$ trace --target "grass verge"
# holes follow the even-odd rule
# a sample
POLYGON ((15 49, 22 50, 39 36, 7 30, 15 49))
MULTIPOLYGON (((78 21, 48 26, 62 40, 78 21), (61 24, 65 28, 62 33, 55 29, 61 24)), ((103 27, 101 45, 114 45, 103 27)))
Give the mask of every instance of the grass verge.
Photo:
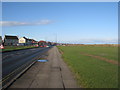
POLYGON ((37 46, 5 46, 3 50, 2 48, 3 53, 5 51, 7 51, 17 50, 30 48, 35 48, 37 46))

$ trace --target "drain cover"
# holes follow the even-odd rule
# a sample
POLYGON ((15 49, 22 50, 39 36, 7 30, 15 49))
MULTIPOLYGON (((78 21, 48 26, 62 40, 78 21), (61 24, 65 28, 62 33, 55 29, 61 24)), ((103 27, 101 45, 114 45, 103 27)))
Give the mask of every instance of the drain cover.
POLYGON ((48 62, 48 60, 38 60, 38 62, 48 62))

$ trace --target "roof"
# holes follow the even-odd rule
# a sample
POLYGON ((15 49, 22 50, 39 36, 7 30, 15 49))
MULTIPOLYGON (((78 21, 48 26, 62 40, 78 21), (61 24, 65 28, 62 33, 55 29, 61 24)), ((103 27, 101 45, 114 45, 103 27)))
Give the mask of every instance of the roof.
POLYGON ((36 40, 32 39, 32 41, 37 42, 36 40))
POLYGON ((28 39, 30 38, 22 37, 25 39, 31 41, 33 41, 33 39, 28 39))
POLYGON ((29 39, 25 37, 24 37, 23 38, 27 40, 29 39))
POLYGON ((42 43, 46 43, 46 41, 41 41, 43 40, 39 41, 39 43, 44 42, 42 43))
POLYGON ((18 39, 18 37, 16 36, 5 35, 5 38, 8 39, 18 39))
POLYGON ((27 38, 26 37, 22 37, 25 39, 31 41, 38 42, 36 40, 27 38))
POLYGON ((28 39, 26 40, 32 41, 32 39, 28 39))

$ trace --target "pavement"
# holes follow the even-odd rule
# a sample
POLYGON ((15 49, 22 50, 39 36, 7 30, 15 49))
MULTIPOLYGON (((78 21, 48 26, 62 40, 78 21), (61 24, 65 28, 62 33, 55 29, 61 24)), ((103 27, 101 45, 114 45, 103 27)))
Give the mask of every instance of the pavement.
POLYGON ((37 62, 28 70, 12 84, 8 89, 15 88, 79 88, 74 77, 74 75, 70 70, 66 64, 64 62, 61 57, 61 55, 58 50, 57 47, 55 47, 51 48, 44 56, 43 54, 43 58, 48 60, 48 62, 37 62))

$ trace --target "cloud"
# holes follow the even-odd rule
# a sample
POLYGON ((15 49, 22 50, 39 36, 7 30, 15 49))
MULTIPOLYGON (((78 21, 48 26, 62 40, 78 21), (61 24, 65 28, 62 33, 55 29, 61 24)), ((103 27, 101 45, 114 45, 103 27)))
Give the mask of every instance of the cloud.
POLYGON ((41 20, 38 22, 24 22, 10 21, 0 21, 0 26, 28 26, 41 25, 45 25, 53 23, 53 21, 49 20, 41 20))

